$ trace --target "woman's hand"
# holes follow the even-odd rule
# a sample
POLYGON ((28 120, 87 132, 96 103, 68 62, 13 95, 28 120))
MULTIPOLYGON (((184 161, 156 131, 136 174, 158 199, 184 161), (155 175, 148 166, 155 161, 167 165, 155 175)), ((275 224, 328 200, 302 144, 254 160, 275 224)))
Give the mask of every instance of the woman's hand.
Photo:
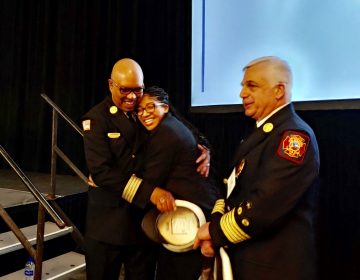
POLYGON ((176 210, 176 207, 175 200, 171 193, 161 188, 157 187, 156 187, 151 195, 150 200, 157 208, 160 212, 168 212, 176 210))

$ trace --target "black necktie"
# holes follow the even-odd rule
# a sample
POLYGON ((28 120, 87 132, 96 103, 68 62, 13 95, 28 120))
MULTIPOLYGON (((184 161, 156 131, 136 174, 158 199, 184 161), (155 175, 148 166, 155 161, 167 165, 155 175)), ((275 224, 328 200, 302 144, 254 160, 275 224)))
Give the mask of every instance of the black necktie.
POLYGON ((135 117, 132 112, 127 112, 125 113, 130 122, 135 123, 133 122, 137 122, 136 121, 135 117))

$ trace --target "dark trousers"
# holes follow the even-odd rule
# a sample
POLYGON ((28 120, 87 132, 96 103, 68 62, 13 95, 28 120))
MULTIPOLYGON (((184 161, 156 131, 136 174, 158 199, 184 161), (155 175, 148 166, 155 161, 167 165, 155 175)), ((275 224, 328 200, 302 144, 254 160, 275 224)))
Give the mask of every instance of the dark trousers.
POLYGON ((158 252, 158 260, 156 272, 156 280, 197 280, 201 274, 202 267, 203 263, 203 259, 200 250, 191 250, 187 252, 178 253, 169 251, 160 245, 158 252))
POLYGON ((151 245, 145 246, 139 246, 135 245, 123 246, 109 244, 94 240, 89 238, 85 238, 85 252, 86 266, 87 280, 118 280, 119 278, 121 266, 124 264, 125 272, 125 280, 153 280, 154 278, 156 262, 155 263, 154 249, 151 245))

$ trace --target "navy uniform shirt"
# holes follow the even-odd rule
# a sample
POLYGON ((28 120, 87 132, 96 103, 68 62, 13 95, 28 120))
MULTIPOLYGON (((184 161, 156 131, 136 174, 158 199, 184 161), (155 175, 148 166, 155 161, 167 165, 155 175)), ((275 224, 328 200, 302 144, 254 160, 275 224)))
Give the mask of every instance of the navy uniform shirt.
POLYGON ((127 202, 122 196, 125 185, 134 168, 134 163, 135 159, 134 154, 137 142, 141 143, 139 132, 136 128, 136 123, 132 122, 121 110, 117 108, 110 97, 109 97, 91 109, 83 118, 82 124, 84 132, 84 141, 85 155, 88 168, 93 180, 98 187, 89 187, 89 192, 86 228, 86 235, 96 240, 114 244, 125 245, 134 244, 144 241, 144 236, 141 229, 141 221, 143 214, 143 210, 127 202))

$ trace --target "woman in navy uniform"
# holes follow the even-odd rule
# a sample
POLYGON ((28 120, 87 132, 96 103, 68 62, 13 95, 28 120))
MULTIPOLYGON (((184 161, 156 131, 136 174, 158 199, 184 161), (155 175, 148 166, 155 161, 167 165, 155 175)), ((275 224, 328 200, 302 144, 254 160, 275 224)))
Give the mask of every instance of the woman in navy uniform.
MULTIPOLYGON (((205 214, 210 214, 212 207, 219 195, 218 189, 210 178, 205 178, 196 172, 196 160, 199 155, 197 144, 198 140, 194 136, 194 128, 183 120, 175 113, 169 103, 168 95, 161 87, 151 87, 144 90, 144 95, 137 109, 138 118, 146 129, 149 135, 145 146, 136 154, 139 161, 139 168, 129 181, 124 191, 123 196, 132 203, 144 208, 151 201, 162 212, 174 210, 174 198, 189 201, 199 206, 205 214), (157 193, 159 186, 171 193, 171 196, 163 196, 157 193)), ((157 266, 156 279, 198 279, 201 273, 203 259, 199 250, 187 252, 172 252, 160 246, 157 266)))
MULTIPOLYGON (((201 245, 204 240, 211 240, 214 247, 226 246, 230 258, 235 279, 248 279, 267 280, 276 279, 303 280, 316 279, 314 233, 314 218, 319 167, 319 153, 316 139, 312 130, 295 112, 293 106, 290 102, 292 77, 290 69, 287 63, 277 57, 264 57, 249 63, 244 69, 241 96, 246 115, 255 119, 258 126, 239 146, 235 154, 231 175, 225 180, 228 188, 227 198, 218 200, 213 209, 211 221, 199 229, 196 242, 194 247, 201 245)), ((215 252, 210 248, 201 248, 204 255, 211 255, 215 252)))

